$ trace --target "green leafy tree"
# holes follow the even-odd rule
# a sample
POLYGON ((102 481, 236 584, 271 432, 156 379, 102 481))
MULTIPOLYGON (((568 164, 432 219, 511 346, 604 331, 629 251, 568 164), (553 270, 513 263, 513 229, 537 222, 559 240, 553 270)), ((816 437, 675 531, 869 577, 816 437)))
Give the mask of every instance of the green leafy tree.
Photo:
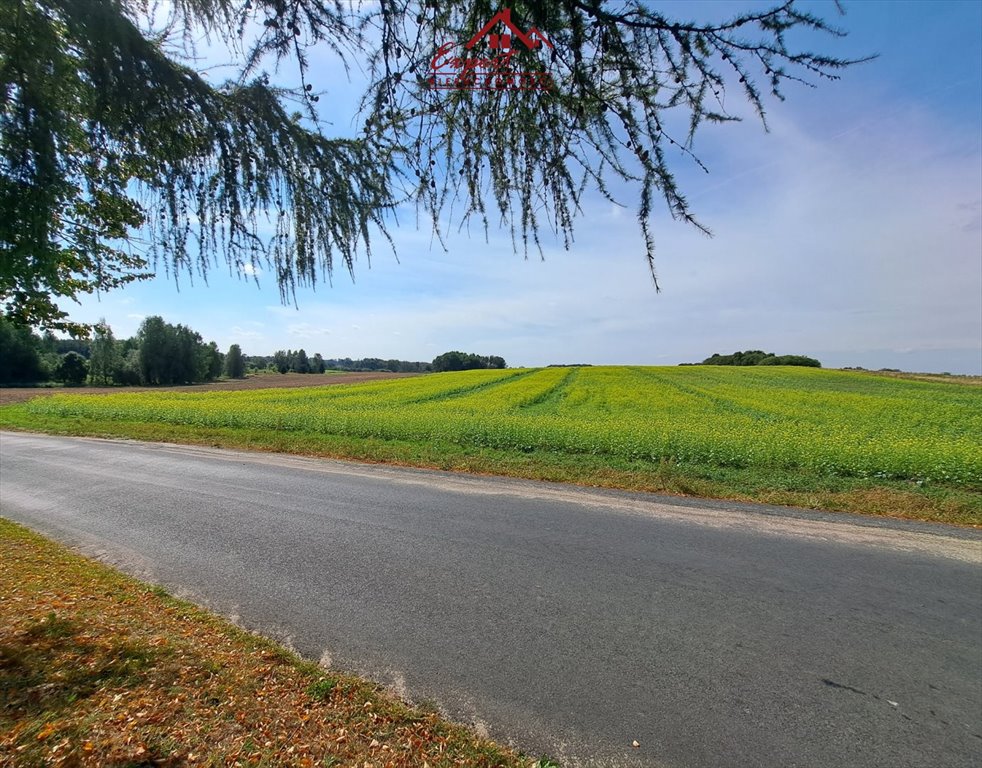
POLYGON ((159 315, 145 318, 138 330, 140 374, 142 383, 155 385, 172 383, 171 362, 176 355, 176 341, 169 325, 159 315))
POLYGON ((96 384, 109 384, 113 382, 119 365, 118 352, 118 346, 111 328, 103 318, 94 326, 89 363, 89 375, 92 382, 96 384))
POLYGON ((729 355, 721 355, 716 353, 702 361, 703 365, 750 366, 759 365, 789 365, 815 367, 821 367, 821 363, 816 359, 799 355, 789 355, 777 356, 773 353, 766 352, 759 350, 750 350, 746 351, 738 351, 729 355))
POLYGON ((58 344, 59 340, 49 328, 41 335, 40 346, 40 352, 43 354, 57 354, 58 350, 58 344))
POLYGON ((182 324, 171 327, 170 331, 173 335, 175 348, 174 353, 170 360, 170 381, 163 382, 168 384, 189 383, 206 379, 209 366, 208 354, 199 349, 202 342, 201 336, 188 327, 182 324))
POLYGON ((457 351, 451 351, 440 355, 432 361, 431 367, 434 372, 469 370, 476 369, 499 368, 506 368, 505 360, 498 356, 482 356, 471 353, 464 353, 457 351))
POLYGON ((55 371, 55 378, 71 386, 77 386, 84 383, 88 374, 88 364, 85 358, 76 352, 70 351, 61 357, 61 359, 55 371))
POLYGON ((128 347, 124 343, 120 345, 119 356, 119 363, 114 373, 114 382, 121 385, 134 386, 140 385, 142 381, 141 376, 141 364, 139 347, 128 347))
POLYGON ((199 354, 202 359, 201 370, 201 377, 197 380, 213 381, 219 378, 224 370, 225 362, 225 358, 218 348, 216 343, 212 341, 207 344, 202 346, 199 340, 199 354))
POLYGON ((702 229, 676 183, 669 156, 698 163, 692 142, 703 123, 732 121, 740 97, 763 121, 767 91, 780 98, 788 81, 834 78, 850 62, 796 47, 805 32, 840 35, 833 25, 790 1, 752 9, 715 24, 667 18, 654 5, 586 0, 511 3, 511 20, 524 30, 536 28, 550 40, 548 54, 515 49, 518 69, 551 76, 552 91, 443 91, 430 88, 426 74, 439 44, 466 41, 500 9, 491 1, 331 3, 320 0, 180 0, 163 30, 147 30, 144 0, 17 0, 0 6, 0 308, 17 323, 85 333, 61 306, 65 300, 146 278, 160 262, 175 276, 206 272, 217 258, 235 267, 266 265, 286 302, 300 286, 326 279, 339 264, 352 271, 357 252, 369 250, 372 230, 387 238, 388 214, 403 201, 414 201, 440 234, 451 202, 461 199, 463 216, 488 226, 503 218, 519 249, 537 248, 542 228, 553 228, 568 246, 583 193, 591 187, 608 196, 612 179, 632 184, 653 277, 654 241, 650 223, 656 197, 661 197, 672 216, 702 229), (329 137, 317 111, 316 73, 307 68, 308 51, 319 44, 369 75, 362 122, 354 138, 329 137), (222 83, 195 70, 192 41, 203 34, 246 53, 241 71, 222 83), (287 59, 297 63, 295 88, 271 86, 262 68, 283 68, 287 59))
POLYGON ((225 357, 225 373, 228 378, 233 379, 240 379, 245 377, 245 360, 242 354, 239 344, 232 344, 229 349, 225 357))
POLYGON ((277 371, 282 374, 286 374, 290 369, 290 362, 286 352, 279 350, 274 353, 272 364, 277 371))
POLYGON ((293 370, 299 373, 309 373, 310 371, 309 359, 304 349, 301 349, 297 352, 293 370))
POLYGON ((141 383, 151 385, 166 385, 190 383, 212 380, 220 375, 224 363, 223 357, 214 342, 204 343, 199 333, 184 325, 170 325, 159 316, 145 318, 138 332, 138 355, 141 383))
POLYGON ((0 384, 23 383, 31 383, 43 380, 45 376, 40 353, 42 341, 27 328, 0 317, 0 384))
POLYGON ((435 372, 459 371, 464 370, 466 362, 466 355, 458 351, 450 351, 437 356, 432 363, 432 370, 435 372))
POLYGON ((782 356, 771 356, 761 361, 759 365, 778 365, 793 366, 816 367, 821 367, 821 362, 817 359, 801 355, 784 355, 782 356))

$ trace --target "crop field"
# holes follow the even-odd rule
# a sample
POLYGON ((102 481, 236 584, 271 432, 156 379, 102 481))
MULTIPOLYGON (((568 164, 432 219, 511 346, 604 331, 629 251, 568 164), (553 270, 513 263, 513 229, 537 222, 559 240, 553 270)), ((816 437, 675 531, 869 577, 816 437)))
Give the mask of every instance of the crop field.
POLYGON ((29 427, 31 422, 75 424, 75 433, 85 433, 85 424, 141 424, 167 428, 171 440, 175 429, 276 436, 276 450, 317 437, 424 445, 448 455, 466 456, 488 451, 504 456, 561 458, 563 462, 630 467, 635 474, 651 467, 711 476, 713 471, 798 474, 812 478, 850 478, 864 481, 964 489, 975 497, 982 487, 982 387, 886 378, 855 372, 775 367, 699 367, 595 367, 473 371, 319 388, 193 393, 161 391, 107 395, 57 395, 2 410, 20 409, 13 426, 29 427))
POLYGON ((982 485, 982 389, 890 380, 840 371, 685 367, 681 368, 560 368, 450 373, 402 380, 315 389, 290 389, 194 394, 160 391, 103 396, 59 395, 26 406, 34 414, 212 427, 244 428, 402 440, 421 440, 525 452, 542 451, 738 467, 764 466, 815 470, 834 475, 876 477, 982 485))

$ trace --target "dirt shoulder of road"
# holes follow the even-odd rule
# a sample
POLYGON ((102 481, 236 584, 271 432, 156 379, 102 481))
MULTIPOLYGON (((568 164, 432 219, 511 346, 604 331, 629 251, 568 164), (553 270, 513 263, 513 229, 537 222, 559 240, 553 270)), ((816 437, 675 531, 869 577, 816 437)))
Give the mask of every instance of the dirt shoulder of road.
POLYGON ((23 402, 34 397, 63 393, 80 394, 109 394, 125 392, 146 392, 156 390, 186 392, 235 391, 274 388, 294 388, 361 383, 379 380, 410 377, 421 375, 417 373, 363 372, 339 373, 329 372, 324 374, 260 374, 242 379, 224 380, 202 384, 166 387, 145 387, 141 386, 111 387, 86 386, 82 387, 22 387, 0 388, 0 405, 23 402))
POLYGON ((0 765, 102 766, 143 765, 172 766, 199 765, 356 766, 360 768, 456 767, 513 768, 552 765, 519 756, 445 720, 432 710, 413 708, 369 682, 305 662, 288 651, 163 592, 82 557, 0 517, 0 692, 0 765))

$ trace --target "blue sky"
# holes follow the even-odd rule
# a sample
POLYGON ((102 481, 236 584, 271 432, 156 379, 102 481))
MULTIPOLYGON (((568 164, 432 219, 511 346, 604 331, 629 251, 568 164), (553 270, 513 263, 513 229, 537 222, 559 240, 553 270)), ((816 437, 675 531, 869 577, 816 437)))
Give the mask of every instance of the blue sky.
MULTIPOLYGON (((844 57, 878 53, 880 58, 846 71, 841 81, 810 88, 787 86, 787 102, 768 101, 769 134, 755 121, 706 128, 696 139, 695 151, 711 170, 707 175, 680 157, 675 170, 695 212, 715 233, 710 240, 658 210, 654 222, 661 293, 656 295, 649 278, 631 192, 620 196, 626 207, 619 209, 595 195, 586 200, 570 251, 547 239, 544 260, 514 254, 506 232, 452 234, 445 252, 409 217, 392 230, 399 257, 379 245, 370 265, 363 257, 356 266, 354 283, 342 269, 330 285, 298 292, 298 307, 282 306, 270 275, 234 277, 224 268, 179 289, 166 276, 81 302, 72 318, 93 322, 105 316, 119 338, 134 334, 143 316, 155 314, 189 325, 223 348, 238 342, 247 354, 267 354, 288 346, 333 357, 372 357, 428 360, 449 349, 501 355, 513 366, 567 362, 668 365, 749 348, 817 356, 826 365, 982 374, 982 2, 852 2, 838 24, 850 33, 844 41, 815 40, 815 47, 844 57)), ((339 133, 349 132, 356 88, 345 83, 329 53, 312 58, 336 115, 330 115, 339 133)), ((729 15, 750 3, 734 2, 658 4, 663 13, 690 17, 729 15)), ((834 17, 832 3, 806 4, 834 17)))

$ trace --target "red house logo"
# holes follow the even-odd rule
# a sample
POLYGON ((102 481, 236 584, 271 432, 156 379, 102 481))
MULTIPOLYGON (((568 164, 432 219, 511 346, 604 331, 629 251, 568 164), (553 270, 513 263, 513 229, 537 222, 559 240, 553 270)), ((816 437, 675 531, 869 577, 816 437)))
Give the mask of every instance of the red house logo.
POLYGON ((453 50, 459 47, 459 43, 449 42, 438 47, 431 63, 431 70, 426 82, 429 88, 444 90, 552 90, 554 85, 550 74, 524 56, 525 66, 518 68, 512 60, 519 42, 528 52, 555 48, 545 35, 535 26, 525 32, 512 21, 510 8, 502 8, 469 40, 463 44, 464 55, 454 55, 453 50), (467 55, 485 39, 491 55, 467 55))
POLYGON ((511 49, 513 38, 519 40, 530 50, 534 50, 544 45, 552 50, 553 46, 541 31, 534 27, 527 32, 523 32, 511 19, 511 9, 503 8, 479 31, 465 44, 465 48, 472 49, 483 39, 487 36, 489 47, 493 50, 507 51, 511 49), (490 31, 499 23, 505 27, 506 31, 502 33, 490 31))

